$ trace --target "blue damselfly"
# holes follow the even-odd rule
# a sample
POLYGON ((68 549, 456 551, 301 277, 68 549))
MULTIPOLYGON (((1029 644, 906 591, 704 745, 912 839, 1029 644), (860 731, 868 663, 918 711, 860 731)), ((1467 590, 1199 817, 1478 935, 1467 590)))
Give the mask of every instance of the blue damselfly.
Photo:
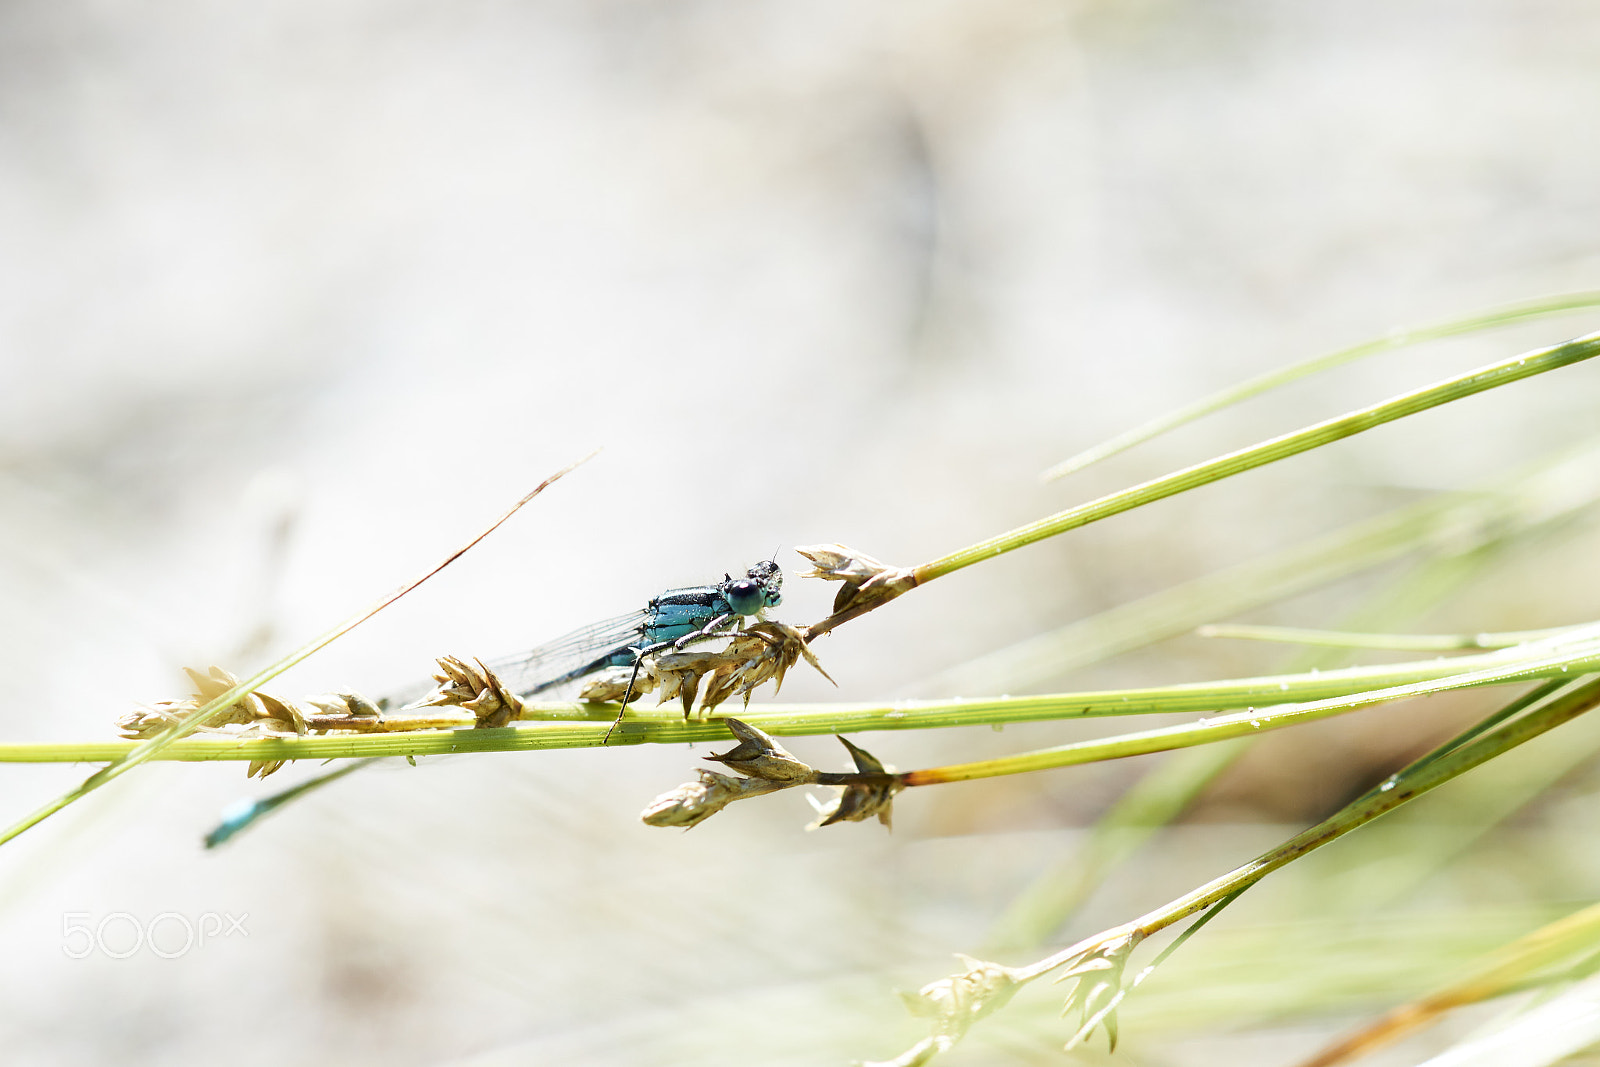
POLYGON ((633 667, 635 676, 645 657, 722 635, 781 602, 782 572, 774 561, 760 561, 739 578, 727 576, 718 584, 668 590, 653 598, 642 610, 594 624, 521 654, 487 663, 513 693, 526 698, 611 667, 633 667))
MULTIPOLYGON (((609 668, 632 668, 613 731, 632 697, 640 669, 648 657, 732 633, 750 618, 761 618, 765 609, 781 604, 782 572, 775 561, 762 561, 749 568, 741 579, 726 574, 723 581, 710 585, 670 589, 652 598, 644 608, 582 628, 525 652, 486 663, 508 690, 520 697, 534 696, 609 668)), ((208 848, 215 847, 290 800, 376 760, 372 758, 355 761, 266 798, 233 805, 204 840, 208 848)), ((411 706, 434 690, 430 685, 409 687, 378 702, 381 708, 411 706)))

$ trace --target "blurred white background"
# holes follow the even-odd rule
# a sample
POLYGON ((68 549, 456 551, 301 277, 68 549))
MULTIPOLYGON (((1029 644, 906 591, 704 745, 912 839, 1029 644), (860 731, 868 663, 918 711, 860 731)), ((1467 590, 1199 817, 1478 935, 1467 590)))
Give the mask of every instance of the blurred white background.
MULTIPOLYGON (((796 579, 793 545, 838 540, 898 563, 914 563, 1132 481, 1579 330, 1548 324, 1367 364, 1047 488, 1037 471, 1147 416, 1269 366, 1412 324, 1600 281, 1600 8, 1571 2, 1273 4, 700 2, 109 4, 23 0, 0 7, 0 509, 0 726, 7 740, 105 739, 128 708, 185 692, 180 666, 251 668, 337 622, 439 559, 550 472, 602 444, 605 448, 450 571, 273 687, 288 695, 410 682, 439 654, 500 655, 783 550, 790 621, 821 618, 834 590, 796 579)), ((902 798, 892 836, 873 823, 802 834, 810 813, 795 796, 740 806, 688 835, 640 826, 638 809, 691 774, 700 752, 631 750, 480 757, 360 775, 282 813, 214 855, 197 844, 223 804, 250 791, 239 764, 148 767, 0 850, 0 1047, 18 1064, 704 1063, 825 1063, 893 1052, 914 1032, 890 989, 935 978, 1108 800, 1128 769, 1075 771, 902 798), (176 957, 67 958, 62 916, 248 914, 247 932, 176 957)), ((1581 368, 1330 451, 968 570, 842 630, 818 649, 846 700, 904 694, 931 671, 1433 489, 1474 484, 1595 426, 1596 371, 1581 368)), ((1182 680, 1269 663, 1257 651, 1176 649, 1076 676, 1062 686, 1182 680)), ((1083 735, 1079 726, 972 736, 857 738, 900 767, 1083 735)), ((1098 902, 1086 922, 1122 920, 1272 840, 1243 830, 1239 843, 1098 902)), ((0 780, 6 823, 78 782, 86 767, 6 765, 0 780)), ((1577 582, 1477 627, 1551 626, 1595 605, 1577 582)), ((1162 1063, 1277 1062, 1276 1038, 1166 1052, 1162 1063)), ((837 692, 801 670, 784 697, 831 700, 837 692)), ((810 738, 796 752, 843 766, 836 742, 810 738)), ((973 1049, 959 1062, 1035 1062, 973 1049)))

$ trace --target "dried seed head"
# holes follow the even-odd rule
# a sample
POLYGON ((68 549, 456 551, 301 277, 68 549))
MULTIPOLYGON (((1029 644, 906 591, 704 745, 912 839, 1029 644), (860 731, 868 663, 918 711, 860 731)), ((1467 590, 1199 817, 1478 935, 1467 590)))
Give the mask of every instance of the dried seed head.
POLYGON ((365 718, 381 718, 383 713, 377 705, 363 695, 349 690, 339 690, 329 695, 342 702, 350 715, 354 717, 365 718))
POLYGON ((762 621, 731 635, 725 648, 714 651, 695 650, 657 656, 657 669, 663 677, 663 701, 676 694, 683 700, 686 718, 691 712, 695 695, 702 692, 701 712, 708 712, 734 696, 742 697, 747 704, 751 691, 770 680, 779 689, 789 669, 803 658, 827 679, 827 674, 806 644, 804 636, 798 629, 782 622, 762 621))
POLYGON ((300 735, 307 733, 307 725, 305 715, 293 705, 266 694, 258 692, 254 695, 260 702, 265 714, 263 718, 282 724, 295 734, 300 735))
POLYGON ((442 657, 437 662, 440 670, 433 675, 439 686, 412 707, 458 706, 474 713, 477 728, 500 727, 521 716, 524 710, 524 704, 502 681, 495 673, 480 661, 475 660, 470 663, 457 657, 442 657))
POLYGON ((859 773, 874 776, 874 780, 843 785, 840 794, 830 803, 817 806, 819 819, 807 829, 815 829, 845 821, 863 821, 874 816, 886 827, 892 828, 892 802, 894 795, 906 787, 904 782, 894 775, 893 768, 878 760, 865 750, 840 735, 839 739, 851 754, 859 773))
POLYGON ((666 827, 677 826, 687 829, 705 820, 735 800, 784 788, 782 784, 756 778, 736 778, 701 769, 697 781, 684 784, 655 798, 641 814, 642 821, 649 825, 666 827))
POLYGON ((256 777, 263 779, 283 767, 286 761, 282 760, 252 760, 247 769, 247 778, 256 777))
POLYGON ((699 660, 687 665, 676 665, 670 666, 660 663, 658 658, 648 666, 653 678, 660 678, 660 693, 658 699, 658 706, 676 697, 680 700, 686 720, 690 717, 698 692, 700 681, 707 668, 699 660))
POLYGON ((815 781, 818 772, 787 751, 771 737, 758 729, 734 718, 722 719, 740 740, 738 745, 727 752, 703 757, 708 760, 719 762, 747 777, 789 784, 807 784, 815 781))
MULTIPOLYGON (((258 693, 250 693, 212 714, 196 733, 227 733, 236 737, 245 732, 291 735, 306 732, 305 716, 302 710, 287 702, 258 693)), ((121 717, 116 723, 124 736, 141 739, 155 736, 186 718, 214 699, 236 686, 239 680, 235 676, 219 667, 213 666, 205 675, 188 668, 184 669, 196 687, 195 695, 176 701, 164 701, 121 717)))
POLYGON ((204 675, 191 668, 184 668, 184 672, 190 679, 196 690, 196 695, 202 702, 215 698, 238 684, 240 679, 221 667, 212 665, 204 675))
POLYGON ((965 968, 963 972, 929 983, 914 994, 902 993, 902 999, 912 1013, 932 1021, 933 1027, 932 1044, 942 1051, 958 1042, 972 1024, 1003 1005, 1021 988, 1023 981, 1012 968, 958 954, 965 968))
POLYGON ((892 828, 892 797, 904 786, 892 780, 881 784, 843 786, 838 797, 829 803, 817 805, 818 819, 806 828, 812 830, 846 821, 863 821, 874 816, 886 827, 892 828))
MULTIPOLYGON (((305 719, 299 710, 275 698, 262 695, 262 704, 281 713, 266 715, 246 725, 231 727, 227 731, 230 735, 242 739, 295 737, 306 732, 305 719)), ((252 760, 247 769, 247 777, 258 777, 263 779, 283 767, 286 761, 279 759, 252 760)))
MULTIPOLYGON (((614 702, 622 700, 628 693, 629 679, 633 672, 633 667, 619 667, 605 671, 586 684, 580 693, 580 700, 594 702, 614 702)), ((642 665, 632 687, 632 694, 628 698, 630 703, 647 693, 654 691, 661 682, 656 666, 652 661, 648 660, 642 665)), ((671 693, 664 693, 662 699, 670 699, 671 693)))
MULTIPOLYGON (((361 694, 350 691, 338 691, 332 693, 315 695, 304 699, 301 704, 322 713, 319 718, 344 718, 356 720, 382 719, 383 711, 361 694)), ((318 723, 319 730, 329 728, 318 723)))
POLYGON ((917 580, 912 569, 894 567, 865 554, 836 543, 797 547, 796 551, 812 561, 814 569, 803 576, 844 583, 835 599, 830 618, 812 627, 810 631, 813 636, 827 631, 843 619, 835 619, 848 612, 852 617, 873 609, 915 587, 917 580))
POLYGON ((1065 1046, 1069 1051, 1089 1038, 1098 1026, 1106 1028, 1111 1050, 1115 1050, 1118 1034, 1116 1009, 1126 994, 1123 976, 1129 957, 1141 939, 1134 934, 1126 934, 1103 942, 1083 953, 1069 969, 1056 978, 1056 982, 1076 980, 1076 985, 1063 1007, 1062 1014, 1078 1013, 1080 1025, 1065 1046))
MULTIPOLYGON (((261 692, 250 693, 218 712, 193 732, 206 735, 223 735, 241 740, 291 737, 349 729, 367 731, 384 726, 382 712, 368 699, 354 692, 321 695, 296 703, 261 692)), ((122 716, 116 723, 123 736, 135 739, 153 738, 168 730, 238 683, 235 675, 214 666, 206 674, 186 670, 196 689, 195 694, 182 700, 163 702, 122 716)), ((250 761, 246 775, 264 777, 283 766, 284 760, 265 759, 250 761)))
MULTIPOLYGON (((184 669, 196 689, 195 695, 171 705, 176 708, 183 708, 186 713, 196 710, 239 684, 239 678, 217 666, 212 666, 206 675, 189 668, 184 669)), ((205 726, 214 728, 231 724, 246 724, 269 714, 254 693, 246 695, 208 718, 205 726)))
POLYGON ((884 572, 894 568, 870 556, 837 543, 828 543, 808 546, 798 546, 795 551, 810 560, 814 569, 801 577, 814 577, 832 581, 842 581, 859 585, 884 572))
POLYGON ((642 814, 643 822, 658 826, 693 826, 735 801, 816 781, 817 772, 786 751, 769 735, 741 721, 729 718, 724 720, 740 742, 727 752, 706 757, 737 770, 746 777, 736 778, 704 770, 698 771, 698 779, 656 798, 642 814))
MULTIPOLYGON (((686 720, 690 717, 703 680, 709 677, 713 680, 707 694, 715 691, 718 679, 741 670, 747 659, 745 653, 733 649, 730 644, 729 648, 713 650, 701 648, 690 651, 663 654, 656 657, 651 669, 661 678, 660 703, 677 696, 682 706, 686 720)), ((708 710, 712 705, 702 703, 702 711, 708 710)))
POLYGON ((116 724, 121 735, 126 738, 140 740, 157 736, 178 724, 184 716, 174 709, 182 705, 176 702, 164 702, 156 705, 141 707, 118 718, 116 724))

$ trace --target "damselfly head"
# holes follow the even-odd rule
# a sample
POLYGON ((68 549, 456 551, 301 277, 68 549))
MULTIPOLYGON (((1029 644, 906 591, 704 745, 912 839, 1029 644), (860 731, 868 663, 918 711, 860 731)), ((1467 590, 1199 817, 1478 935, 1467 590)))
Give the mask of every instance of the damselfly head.
POLYGON ((724 594, 733 610, 742 615, 753 615, 767 607, 774 607, 781 603, 782 571, 774 561, 761 561, 748 569, 747 578, 726 583, 724 594))

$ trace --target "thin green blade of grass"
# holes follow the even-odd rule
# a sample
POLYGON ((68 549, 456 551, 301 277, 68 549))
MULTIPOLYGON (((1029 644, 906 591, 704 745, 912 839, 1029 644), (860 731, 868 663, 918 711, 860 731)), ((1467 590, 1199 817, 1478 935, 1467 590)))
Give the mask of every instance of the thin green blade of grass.
MULTIPOLYGON (((1342 846, 1337 857, 1329 855, 1316 864, 1314 908, 1330 914, 1368 913, 1407 898, 1484 839, 1538 801, 1557 782, 1600 752, 1600 716, 1587 716, 1564 727, 1559 735, 1527 745, 1403 809, 1342 846)), ((1428 755, 1427 759, 1440 759, 1498 725, 1499 712, 1428 755)))
POLYGON ((1419 551, 1455 554, 1494 545, 1570 518, 1600 502, 1600 438, 1523 468, 1467 493, 1440 495, 1333 531, 1302 544, 1192 580, 958 664, 917 684, 918 693, 976 693, 1024 689, 1102 660, 1275 601, 1317 588, 1419 551))
MULTIPOLYGON (((1154 973, 1124 1005, 1124 1026, 1141 1032, 1233 1028, 1274 1021, 1323 1017, 1334 1011, 1366 1010, 1446 985, 1514 940, 1529 937, 1569 909, 1553 903, 1498 906, 1449 906, 1398 915, 1329 918, 1321 916, 1212 929, 1154 973)), ((1279 877, 1294 877, 1292 868, 1279 877)))
MULTIPOLYGON (((1507 523, 1483 539, 1471 538, 1466 546, 1454 545, 1418 556, 1416 563, 1393 580, 1375 585, 1361 602, 1339 620, 1339 629, 1355 631, 1398 631, 1414 625, 1452 597, 1464 591, 1497 568, 1513 563, 1513 553, 1540 551, 1548 541, 1582 529, 1579 521, 1600 498, 1588 495, 1588 488, 1600 491, 1600 466, 1588 471, 1597 477, 1591 487, 1575 483, 1586 501, 1571 509, 1556 508, 1545 518, 1535 511, 1507 513, 1507 523)), ((1348 666, 1356 650, 1323 646, 1303 646, 1290 651, 1284 671, 1331 670, 1348 666)))
POLYGON ((917 585, 1073 529, 1351 437, 1402 418, 1593 358, 1600 353, 1600 333, 1594 333, 1560 344, 1507 359, 1235 451, 1063 511, 990 538, 916 567, 913 572, 917 585))
POLYGON ((1053 466, 1040 474, 1041 482, 1057 480, 1194 421, 1290 383, 1380 353, 1427 342, 1600 306, 1600 291, 1582 291, 1531 300, 1462 318, 1415 328, 1390 331, 1386 335, 1256 376, 1141 424, 1053 466))
POLYGON ((1560 633, 1561 628, 1469 634, 1414 634, 1358 632, 1279 626, 1216 624, 1199 628, 1197 635, 1210 638, 1234 639, 1358 649, 1404 651, 1451 651, 1504 648, 1560 633))

